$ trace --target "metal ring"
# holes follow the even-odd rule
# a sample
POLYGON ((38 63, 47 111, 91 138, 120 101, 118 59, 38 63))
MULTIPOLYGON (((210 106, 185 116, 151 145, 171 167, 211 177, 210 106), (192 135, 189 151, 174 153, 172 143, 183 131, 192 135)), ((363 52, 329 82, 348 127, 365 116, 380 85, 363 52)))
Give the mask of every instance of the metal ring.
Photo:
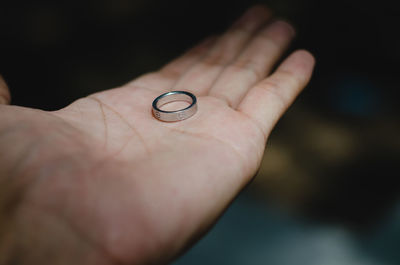
POLYGON ((195 96, 191 93, 184 91, 172 91, 163 94, 157 97, 152 103, 153 111, 154 116, 159 120, 168 122, 179 121, 184 120, 194 115, 197 111, 197 100, 195 96), (175 101, 186 101, 190 103, 188 107, 174 111, 167 111, 159 109, 163 105, 175 101))

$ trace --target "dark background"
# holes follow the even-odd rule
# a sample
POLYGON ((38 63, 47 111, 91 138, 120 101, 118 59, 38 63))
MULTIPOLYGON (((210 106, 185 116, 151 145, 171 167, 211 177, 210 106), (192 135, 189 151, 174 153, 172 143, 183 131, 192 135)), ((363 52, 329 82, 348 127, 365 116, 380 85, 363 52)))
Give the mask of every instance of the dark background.
POLYGON ((388 229, 367 251, 376 253, 379 264, 399 264, 400 258, 395 249, 400 245, 400 227, 384 226, 393 221, 399 208, 397 180, 399 176, 400 163, 399 87, 400 38, 399 31, 400 13, 395 7, 395 1, 383 0, 378 2, 362 1, 292 1, 288 0, 254 1, 192 1, 174 0, 42 1, 22 0, 2 3, 0 9, 0 70, 12 92, 13 104, 49 110, 61 108, 76 99, 94 92, 121 85, 141 74, 155 70, 206 36, 220 33, 253 3, 265 3, 280 17, 290 20, 297 29, 297 38, 290 49, 306 48, 316 56, 317 64, 312 82, 279 124, 271 137, 259 175, 246 192, 250 204, 255 203, 267 212, 276 207, 314 225, 339 226, 358 238, 367 237, 381 229, 388 229))

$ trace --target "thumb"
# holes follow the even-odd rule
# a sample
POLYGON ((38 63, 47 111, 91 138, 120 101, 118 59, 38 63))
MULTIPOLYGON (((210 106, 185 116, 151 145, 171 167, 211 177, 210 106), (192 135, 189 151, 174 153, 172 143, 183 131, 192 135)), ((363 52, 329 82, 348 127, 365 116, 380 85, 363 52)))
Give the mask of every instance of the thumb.
POLYGON ((9 90, 7 85, 2 76, 0 74, 0 104, 10 104, 11 98, 9 90))

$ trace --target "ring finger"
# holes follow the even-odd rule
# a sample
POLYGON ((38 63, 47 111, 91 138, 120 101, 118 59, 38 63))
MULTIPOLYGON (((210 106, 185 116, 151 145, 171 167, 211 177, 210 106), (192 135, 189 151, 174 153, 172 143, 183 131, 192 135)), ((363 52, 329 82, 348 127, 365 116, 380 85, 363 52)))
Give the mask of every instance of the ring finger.
POLYGON ((266 23, 270 16, 270 12, 264 6, 256 6, 251 8, 225 33, 220 38, 200 62, 196 64, 183 75, 174 86, 173 90, 184 90, 189 91, 198 95, 206 95, 213 84, 225 67, 233 61, 259 28, 266 23))

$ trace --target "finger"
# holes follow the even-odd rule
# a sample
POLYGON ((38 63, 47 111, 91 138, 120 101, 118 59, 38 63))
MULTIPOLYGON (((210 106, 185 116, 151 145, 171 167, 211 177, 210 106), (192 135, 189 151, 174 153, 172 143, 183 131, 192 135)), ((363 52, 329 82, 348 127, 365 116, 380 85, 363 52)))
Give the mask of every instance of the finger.
POLYGON ((201 59, 215 42, 216 38, 215 35, 207 38, 192 48, 187 51, 182 55, 176 59, 164 66, 159 71, 147 74, 140 77, 133 81, 127 85, 133 85, 147 87, 154 90, 162 91, 166 91, 171 89, 174 84, 179 78, 185 72, 193 65, 201 59))
POLYGON ((11 98, 9 90, 7 85, 2 76, 0 74, 0 104, 10 104, 11 98))
POLYGON ((219 75, 225 67, 227 65, 233 61, 259 28, 266 23, 270 16, 269 10, 263 6, 256 6, 249 9, 227 32, 220 37, 207 55, 194 66, 184 75, 182 77, 175 86, 173 90, 184 90, 189 91, 198 95, 205 95, 209 90, 219 75))
POLYGON ((253 120, 260 128, 267 137, 273 127, 288 107, 294 100, 298 94, 306 85, 309 81, 311 77, 315 62, 314 58, 308 51, 300 50, 291 54, 278 68, 272 75, 251 88, 240 104, 238 110, 253 120))
POLYGON ((252 86, 266 77, 273 66, 281 56, 294 36, 294 29, 287 23, 282 21, 278 21, 270 25, 265 26, 256 36, 240 55, 235 62, 227 66, 210 91, 210 95, 220 98, 227 102, 231 107, 236 108, 243 97, 252 86))

